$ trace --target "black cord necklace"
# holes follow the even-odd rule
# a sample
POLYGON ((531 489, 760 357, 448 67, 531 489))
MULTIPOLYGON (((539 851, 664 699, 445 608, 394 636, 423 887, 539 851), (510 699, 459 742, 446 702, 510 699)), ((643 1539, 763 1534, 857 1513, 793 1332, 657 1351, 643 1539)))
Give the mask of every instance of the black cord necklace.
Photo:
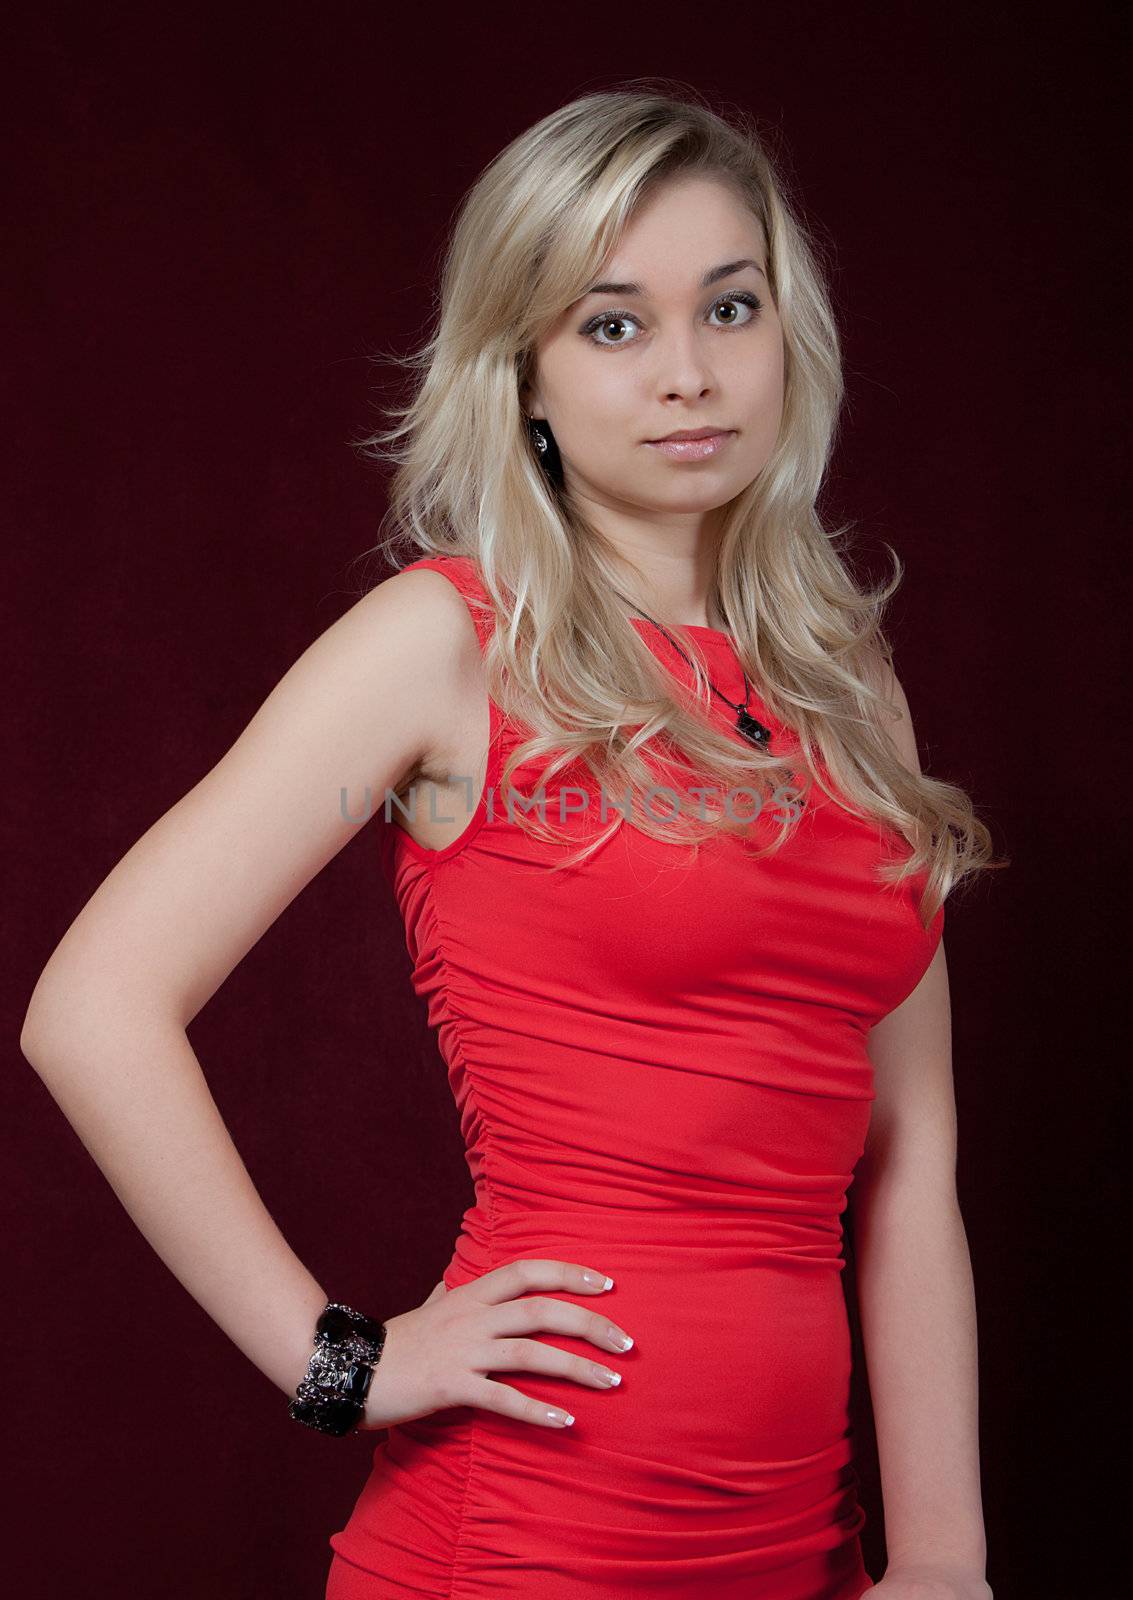
MULTIPOLYGON (((752 689, 742 665, 741 669, 745 690, 745 700, 741 703, 733 702, 721 692, 706 672, 709 684, 714 693, 737 714, 736 728, 747 740, 760 749, 767 751, 770 747, 771 730, 758 721, 748 710, 752 689)), ((691 659, 666 629, 624 596, 619 595, 626 604, 660 630, 683 658, 693 666, 691 659)))

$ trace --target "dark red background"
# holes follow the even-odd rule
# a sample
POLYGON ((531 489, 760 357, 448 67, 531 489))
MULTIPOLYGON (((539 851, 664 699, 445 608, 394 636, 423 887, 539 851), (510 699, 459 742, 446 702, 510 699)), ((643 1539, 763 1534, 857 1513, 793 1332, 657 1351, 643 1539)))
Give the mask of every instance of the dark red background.
MULTIPOLYGON (((444 234, 459 197, 496 150, 556 105, 634 74, 668 74, 756 113, 783 148, 806 210, 833 254, 850 398, 824 508, 829 525, 853 518, 869 571, 881 574, 888 539, 909 567, 890 621, 927 768, 968 786, 1012 866, 950 905, 948 934, 961 1143, 959 1179, 980 1300, 983 1473, 995 1600, 1111 1600, 1128 1576, 1104 1459, 1129 1366, 1111 1308, 1128 1272, 1116 1187, 1115 1102, 1129 1054, 1105 1007, 1122 928, 1115 867, 1125 845, 1120 775, 1129 715, 1118 689, 1128 528, 1119 499, 1125 206, 1117 161, 1118 7, 893 6, 474 8, 452 14, 370 5, 207 8, 108 4, 28 12, 8 30, 5 384, 8 742, 6 981, 6 1412, 14 1431, 5 1497, 13 1524, 2 1562, 10 1592, 24 1596, 321 1597, 329 1548, 365 1477, 372 1440, 330 1441, 289 1422, 283 1397, 222 1335, 149 1249, 16 1044, 35 977, 80 907, 131 844, 220 758, 297 655, 354 600, 382 505, 382 480, 347 444, 379 420, 373 350, 410 348, 426 332, 444 234)), ((259 1189, 292 1246, 334 1295, 389 1315, 419 1303, 441 1274, 470 1191, 450 1092, 417 999, 369 828, 330 864, 254 949, 190 1029, 214 1094, 259 1189)), ((866 1454, 867 1563, 877 1576, 884 1562, 878 1483, 866 1454)))

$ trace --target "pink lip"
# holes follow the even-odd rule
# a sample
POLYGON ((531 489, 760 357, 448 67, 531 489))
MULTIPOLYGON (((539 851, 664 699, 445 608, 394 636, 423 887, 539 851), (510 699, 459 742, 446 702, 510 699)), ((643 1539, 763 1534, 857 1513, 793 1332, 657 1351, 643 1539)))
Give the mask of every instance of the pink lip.
POLYGON ((715 454, 727 444, 734 435, 733 430, 705 434, 700 432, 692 437, 677 435, 646 442, 651 448, 658 449, 675 460, 698 460, 705 459, 715 454))

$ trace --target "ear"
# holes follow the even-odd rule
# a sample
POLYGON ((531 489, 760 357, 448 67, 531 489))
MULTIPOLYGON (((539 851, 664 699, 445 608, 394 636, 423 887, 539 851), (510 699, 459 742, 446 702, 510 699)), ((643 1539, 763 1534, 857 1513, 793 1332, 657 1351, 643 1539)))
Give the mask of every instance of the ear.
POLYGON ((529 416, 541 420, 545 420, 545 415, 537 385, 525 380, 519 387, 519 396, 521 407, 529 416))

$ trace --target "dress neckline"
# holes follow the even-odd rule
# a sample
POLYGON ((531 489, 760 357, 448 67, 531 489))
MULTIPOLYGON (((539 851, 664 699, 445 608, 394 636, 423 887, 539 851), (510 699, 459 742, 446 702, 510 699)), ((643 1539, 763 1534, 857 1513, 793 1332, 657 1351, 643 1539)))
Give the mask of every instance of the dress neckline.
MULTIPOLYGON (((675 633, 686 632, 708 643, 721 643, 734 650, 734 641, 732 635, 727 632, 704 625, 674 625, 668 631, 675 633)), ((640 617, 632 617, 630 621, 640 626, 651 627, 664 636, 665 631, 660 624, 654 623, 651 619, 640 617)))

